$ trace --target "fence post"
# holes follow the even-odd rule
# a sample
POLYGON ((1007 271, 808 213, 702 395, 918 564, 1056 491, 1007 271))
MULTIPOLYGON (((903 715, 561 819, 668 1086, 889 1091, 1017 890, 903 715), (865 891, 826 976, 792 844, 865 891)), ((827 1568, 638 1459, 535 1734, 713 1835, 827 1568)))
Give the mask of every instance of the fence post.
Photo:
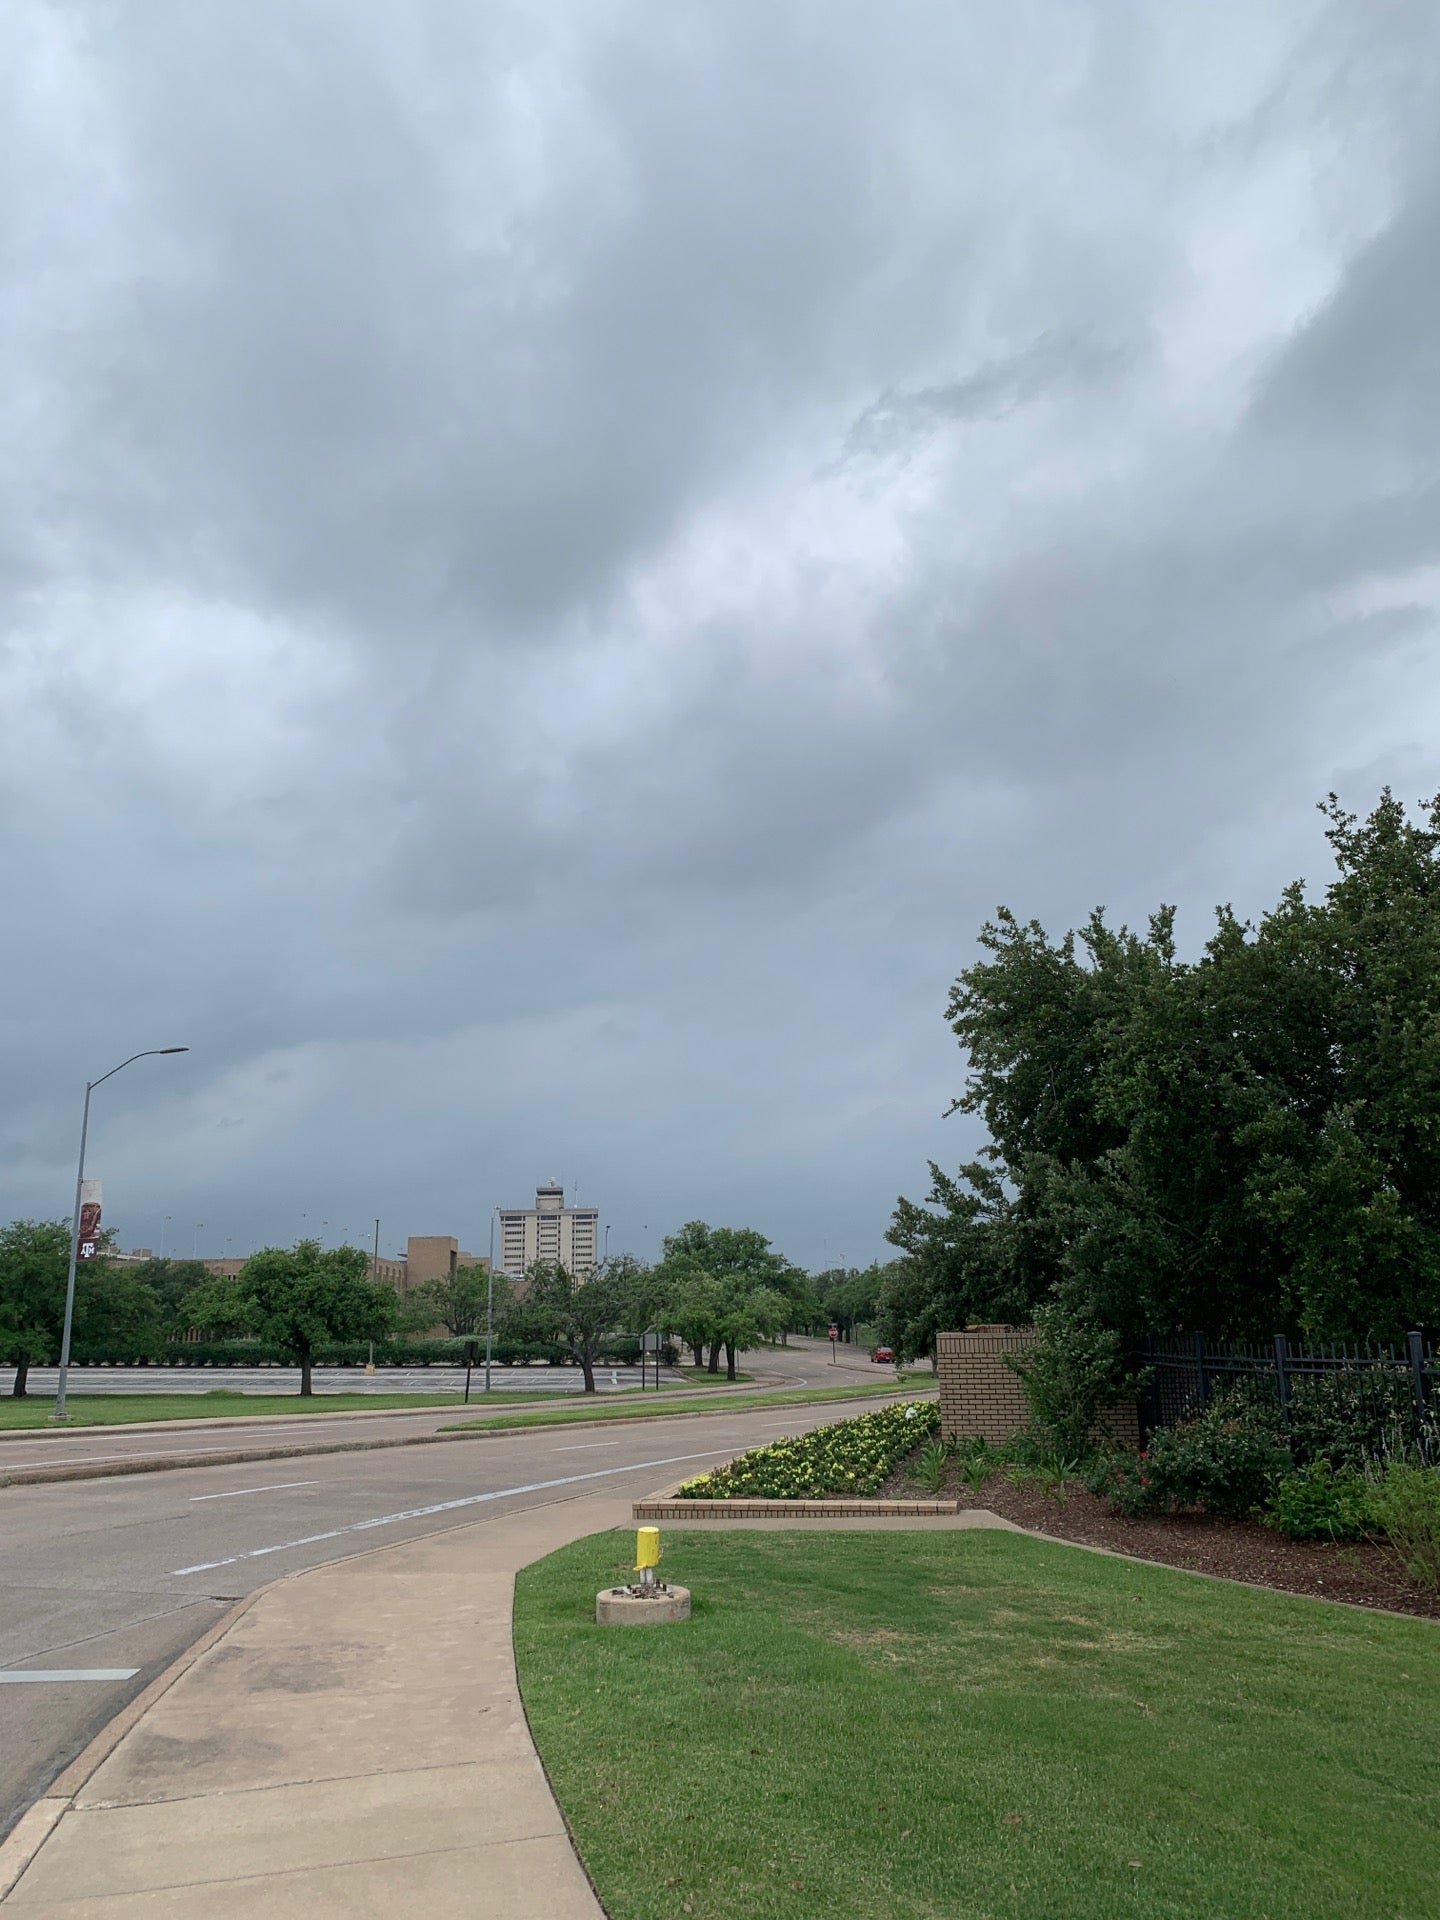
POLYGON ((1288 1340, 1282 1332, 1274 1335, 1274 1358, 1282 1420, 1288 1427, 1291 1395, 1290 1380, 1288 1366, 1288 1340))
POLYGON ((1194 1350, 1198 1381, 1198 1399, 1199 1407, 1202 1412, 1208 1407, 1210 1400, 1209 1380, 1206 1365, 1206 1343, 1204 1333, 1197 1332, 1194 1336, 1194 1350))
POLYGON ((1421 1331, 1413 1330, 1406 1334, 1407 1352, 1411 1370, 1417 1413, 1421 1422, 1425 1419, 1427 1394, 1424 1345, 1421 1331))
POLYGON ((1157 1399, 1156 1370, 1151 1363, 1155 1347, 1154 1336, 1146 1335, 1141 1339, 1139 1350, 1143 1383, 1138 1389, 1136 1398, 1138 1441, 1141 1451, 1148 1447, 1150 1433, 1154 1430, 1157 1399))

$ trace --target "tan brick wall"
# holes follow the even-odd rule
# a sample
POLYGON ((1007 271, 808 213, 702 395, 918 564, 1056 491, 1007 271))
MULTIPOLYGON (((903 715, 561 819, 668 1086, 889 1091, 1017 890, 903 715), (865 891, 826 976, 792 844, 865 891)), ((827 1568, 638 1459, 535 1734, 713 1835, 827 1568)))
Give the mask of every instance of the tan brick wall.
POLYGON ((979 1437, 998 1445, 1026 1426, 1029 1414, 1018 1377, 1004 1362, 1005 1354, 1022 1351, 1034 1339, 1031 1329, 993 1325, 937 1334, 937 1355, 942 1437, 979 1437))
MULTIPOLYGON (((996 1446, 1027 1427, 1030 1414, 1019 1378, 1005 1362, 1004 1355, 1022 1351, 1034 1341, 1033 1329, 988 1325, 937 1334, 937 1352, 942 1438, 979 1437, 996 1446)), ((1139 1445, 1138 1409, 1129 1402, 1105 1410, 1101 1420, 1119 1444, 1134 1447, 1139 1445)))

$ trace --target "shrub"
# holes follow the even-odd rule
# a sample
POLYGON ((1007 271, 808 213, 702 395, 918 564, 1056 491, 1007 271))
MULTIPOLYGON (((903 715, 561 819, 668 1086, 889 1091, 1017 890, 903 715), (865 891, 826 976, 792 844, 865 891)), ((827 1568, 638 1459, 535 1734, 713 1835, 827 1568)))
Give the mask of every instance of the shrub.
POLYGON ((678 1498, 704 1500, 748 1496, 783 1499, 790 1498, 857 1497, 873 1494, 900 1461, 921 1441, 938 1433, 940 1408, 932 1401, 893 1407, 847 1420, 749 1451, 720 1469, 694 1477, 678 1488, 678 1498))
POLYGON ((947 1455, 947 1450, 939 1440, 932 1440, 921 1451, 914 1470, 916 1481, 923 1490, 933 1495, 939 1495, 942 1486, 947 1455))
POLYGON ((1302 1466, 1321 1459, 1335 1467, 1360 1471, 1368 1462, 1402 1452, 1418 1438, 1418 1423, 1412 1387, 1408 1376, 1397 1370, 1343 1369, 1327 1375, 1294 1380, 1286 1430, 1293 1457, 1302 1466))
POLYGON ((1112 1455, 1099 1463, 1087 1482, 1092 1491, 1106 1495, 1117 1512, 1128 1516, 1196 1507, 1213 1514, 1239 1518, 1265 1504, 1278 1481, 1292 1469, 1292 1458, 1263 1409, 1227 1399, 1218 1401, 1196 1418, 1155 1434, 1147 1451, 1139 1455, 1112 1455))
POLYGON ((963 1458, 960 1470, 960 1479, 972 1493, 979 1494, 987 1484, 995 1470, 996 1462, 987 1449, 982 1447, 980 1451, 971 1453, 963 1458))
POLYGON ((1398 1460, 1371 1478, 1368 1494, 1369 1514, 1373 1526, 1383 1533, 1413 1583, 1434 1590, 1440 1590, 1440 1470, 1398 1460))
POLYGON ((1156 1510, 1163 1510, 1157 1489, 1153 1491, 1147 1454, 1122 1453, 1101 1454, 1093 1460, 1084 1477, 1085 1486, 1094 1495, 1108 1499, 1113 1511, 1121 1517, 1136 1518, 1156 1510))
POLYGON ((1019 1376, 1030 1412, 1033 1437, 1046 1454, 1067 1460, 1087 1455, 1103 1408, 1138 1390, 1142 1377, 1125 1371, 1123 1337, 1057 1300, 1037 1308, 1034 1314, 1035 1340, 1024 1352, 1005 1356, 1007 1365, 1019 1376))
POLYGON ((1290 1540, 1357 1540, 1366 1536, 1371 1521, 1370 1486, 1364 1476, 1347 1470, 1336 1471, 1326 1459, 1318 1458, 1305 1467, 1283 1476, 1276 1485, 1266 1513, 1266 1523, 1290 1540))

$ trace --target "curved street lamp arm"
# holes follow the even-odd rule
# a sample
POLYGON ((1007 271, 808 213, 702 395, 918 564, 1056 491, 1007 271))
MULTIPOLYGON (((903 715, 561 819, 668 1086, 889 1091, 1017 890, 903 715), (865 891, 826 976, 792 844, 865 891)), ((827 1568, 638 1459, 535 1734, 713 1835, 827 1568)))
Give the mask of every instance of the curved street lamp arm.
POLYGON ((87 1087, 90 1092, 137 1059, 157 1055, 177 1054, 189 1051, 188 1047, 173 1047, 162 1049, 147 1049, 130 1056, 96 1080, 87 1083, 87 1087))

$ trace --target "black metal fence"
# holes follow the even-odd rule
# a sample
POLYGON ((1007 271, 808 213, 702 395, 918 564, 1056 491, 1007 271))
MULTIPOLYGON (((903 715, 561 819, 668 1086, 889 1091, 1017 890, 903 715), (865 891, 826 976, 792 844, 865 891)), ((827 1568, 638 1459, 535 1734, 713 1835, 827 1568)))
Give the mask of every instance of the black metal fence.
POLYGON ((1276 1334, 1268 1347, 1215 1343, 1200 1335, 1145 1341, 1141 1359, 1149 1380, 1141 1400, 1146 1431, 1171 1426, 1200 1414, 1217 1398, 1258 1400, 1274 1407, 1302 1453, 1325 1450, 1367 1454, 1418 1446, 1428 1455, 1435 1453, 1440 1412, 1440 1356, 1419 1331, 1411 1331, 1401 1346, 1293 1346, 1285 1334, 1276 1334))

